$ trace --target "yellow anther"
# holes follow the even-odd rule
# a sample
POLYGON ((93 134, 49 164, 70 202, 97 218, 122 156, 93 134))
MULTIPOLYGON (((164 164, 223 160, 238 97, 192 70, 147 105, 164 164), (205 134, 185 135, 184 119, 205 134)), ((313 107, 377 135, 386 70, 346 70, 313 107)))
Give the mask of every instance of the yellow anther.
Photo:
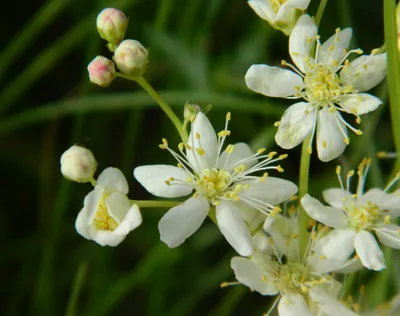
POLYGON ((292 234, 291 237, 291 239, 296 239, 300 236, 297 234, 292 234))
POLYGON ((376 152, 378 153, 376 154, 378 158, 386 158, 387 156, 387 152, 382 151, 378 151, 380 152, 376 152))
POLYGON ((276 168, 278 172, 284 172, 284 170, 279 164, 276 168))
POLYGON ((354 170, 350 170, 347 174, 348 177, 352 177, 354 174, 355 173, 354 170))
POLYGON ((182 163, 178 163, 177 166, 179 168, 183 168, 183 167, 182 163))
POLYGON ((264 153, 266 150, 266 148, 261 148, 257 150, 257 154, 259 154, 259 155, 264 153))
POLYGON ((267 282, 268 280, 267 276, 265 275, 264 274, 261 278, 262 281, 267 282))
POLYGON ((358 54, 362 54, 363 52, 363 50, 361 49, 357 49, 356 52, 358 54))
POLYGON ((165 184, 170 185, 171 184, 169 180, 165 180, 165 182, 164 180, 165 184))
POLYGON ((297 195, 295 195, 291 197, 290 200, 291 201, 295 201, 299 199, 299 196, 297 195))
POLYGON ((331 45, 328 49, 329 51, 333 51, 335 49, 335 45, 331 45))
POLYGON ((271 159, 278 153, 276 152, 271 152, 268 154, 268 158, 271 159))
POLYGON ((234 145, 230 144, 231 145, 228 145, 225 151, 229 154, 231 154, 232 153, 234 149, 234 145))
POLYGON ((203 148, 199 147, 200 148, 196 148, 196 151, 199 156, 203 156, 205 154, 205 150, 203 148))
POLYGON ((344 141, 348 146, 350 143, 350 139, 351 138, 347 137, 345 139, 344 137, 344 141))
POLYGON ((268 173, 266 171, 261 178, 260 176, 259 182, 260 181, 261 182, 265 182, 267 177, 268 177, 268 173))
POLYGON ((181 151, 183 151, 185 147, 184 142, 183 144, 182 142, 178 144, 178 149, 181 151))
POLYGON ((362 66, 364 70, 367 70, 368 69, 368 65, 367 64, 363 64, 362 66))
POLYGON ((327 148, 327 143, 324 139, 321 143, 321 144, 323 148, 327 148))
POLYGON ((334 68, 335 67, 339 66, 339 62, 335 59, 333 60, 332 60, 331 64, 334 68))
POLYGON ((326 256, 322 255, 319 257, 321 260, 325 260, 328 258, 326 256))
POLYGON ((278 159, 282 160, 288 157, 288 154, 284 154, 280 155, 278 159))
POLYGON ((228 112, 226 115, 226 120, 230 121, 231 119, 231 112, 228 112))
POLYGON ((336 168, 336 173, 338 176, 341 172, 341 166, 338 165, 336 168))
POLYGON ((278 121, 274 123, 274 127, 278 127, 279 126, 281 122, 279 121, 278 121))
POLYGON ((192 177, 188 177, 187 179, 186 177, 186 182, 191 183, 193 182, 193 178, 192 177))
POLYGON ((242 186, 244 187, 243 188, 247 190, 248 189, 250 188, 250 184, 246 184, 242 186))
POLYGON ((380 49, 376 48, 371 51, 371 55, 375 55, 379 53, 380 49))
POLYGON ((307 152, 308 154, 312 154, 312 149, 309 145, 309 147, 307 147, 307 152))
POLYGON ((386 215, 384 218, 384 222, 386 225, 390 224, 391 218, 389 215, 386 215))
POLYGON ((361 122, 361 118, 359 117, 357 117, 356 122, 358 124, 362 123, 361 122))
POLYGON ((200 139, 200 135, 199 132, 195 132, 197 133, 195 135, 197 139, 200 139))
POLYGON ((337 36, 339 32, 340 34, 340 28, 336 28, 335 31, 335 32, 337 36))
POLYGON ((281 209, 277 206, 275 206, 271 211, 270 216, 275 217, 281 212, 281 209))
POLYGON ((308 44, 311 44, 312 43, 314 39, 311 37, 307 37, 306 41, 307 41, 308 44))
POLYGON ((282 60, 281 63, 282 66, 286 66, 288 63, 284 60, 282 60))
POLYGON ((355 131, 356 135, 360 135, 359 136, 363 135, 363 132, 361 130, 357 130, 355 131))
POLYGON ((237 173, 241 173, 246 170, 246 165, 244 164, 242 164, 234 168, 234 171, 237 173))
POLYGON ((228 282, 224 282, 222 283, 221 283, 220 287, 223 288, 227 287, 231 284, 228 282))
POLYGON ((344 63, 344 65, 348 67, 349 66, 352 64, 350 62, 347 58, 344 63))

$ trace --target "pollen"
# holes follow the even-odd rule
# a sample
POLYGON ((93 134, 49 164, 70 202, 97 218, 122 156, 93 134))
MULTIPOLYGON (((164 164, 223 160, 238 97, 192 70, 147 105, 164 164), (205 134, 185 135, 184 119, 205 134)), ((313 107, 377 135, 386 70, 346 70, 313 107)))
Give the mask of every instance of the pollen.
POLYGON ((120 225, 111 216, 108 212, 108 207, 107 209, 106 201, 110 194, 106 193, 103 192, 97 206, 97 210, 95 214, 95 218, 93 219, 93 223, 98 230, 102 230, 113 231, 120 225))

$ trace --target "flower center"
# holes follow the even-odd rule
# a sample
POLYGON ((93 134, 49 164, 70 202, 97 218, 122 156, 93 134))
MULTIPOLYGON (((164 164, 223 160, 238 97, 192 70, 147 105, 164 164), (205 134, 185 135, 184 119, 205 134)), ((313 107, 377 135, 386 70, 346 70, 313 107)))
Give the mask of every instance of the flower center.
POLYGON ((231 182, 231 175, 226 171, 222 169, 221 170, 215 168, 211 169, 204 169, 200 177, 198 178, 197 183, 200 187, 199 190, 202 194, 208 198, 213 200, 217 196, 223 192, 229 186, 231 182))
POLYGON ((106 203, 106 199, 111 195, 109 193, 103 192, 97 206, 97 209, 93 223, 98 230, 104 230, 113 231, 119 226, 117 222, 112 218, 108 212, 106 203))
POLYGON ((280 292, 283 293, 288 291, 291 292, 295 291, 296 292, 303 292, 304 287, 306 282, 309 278, 309 271, 307 267, 300 263, 296 262, 288 262, 287 264, 281 265, 277 272, 277 281, 276 285, 280 292))
POLYGON ((322 64, 316 64, 310 63, 307 68, 306 75, 304 81, 306 85, 305 92, 307 98, 311 103, 322 106, 327 103, 337 102, 341 94, 346 93, 341 86, 339 77, 331 68, 326 66, 322 64))
POLYGON ((371 227, 379 220, 380 216, 379 210, 377 205, 371 202, 369 202, 365 205, 360 206, 352 203, 346 208, 346 210, 349 220, 350 225, 356 229, 359 230, 363 229, 367 229, 371 227))
POLYGON ((269 3, 274 13, 277 14, 282 4, 283 4, 288 0, 269 0, 269 3))

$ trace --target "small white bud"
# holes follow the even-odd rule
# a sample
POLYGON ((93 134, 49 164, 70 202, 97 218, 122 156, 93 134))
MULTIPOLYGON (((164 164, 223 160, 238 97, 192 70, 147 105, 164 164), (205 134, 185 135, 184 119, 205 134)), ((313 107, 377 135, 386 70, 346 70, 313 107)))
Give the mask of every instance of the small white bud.
POLYGON ((113 8, 107 8, 102 10, 97 17, 97 29, 101 38, 102 38, 109 42, 108 48, 113 52, 118 44, 123 40, 128 24, 128 20, 123 12, 117 9, 113 8))
POLYGON ((115 65, 113 61, 103 56, 98 56, 90 62, 87 68, 88 69, 89 77, 91 82, 102 87, 107 87, 116 76, 115 65))
POLYGON ((134 76, 141 76, 147 68, 148 56, 148 51, 139 41, 135 40, 125 40, 115 49, 114 59, 119 69, 122 73, 134 76))
POLYGON ((61 165, 61 172, 65 178, 69 180, 81 183, 89 182, 92 179, 97 167, 97 163, 92 153, 89 149, 82 147, 74 145, 62 154, 60 161, 61 165))

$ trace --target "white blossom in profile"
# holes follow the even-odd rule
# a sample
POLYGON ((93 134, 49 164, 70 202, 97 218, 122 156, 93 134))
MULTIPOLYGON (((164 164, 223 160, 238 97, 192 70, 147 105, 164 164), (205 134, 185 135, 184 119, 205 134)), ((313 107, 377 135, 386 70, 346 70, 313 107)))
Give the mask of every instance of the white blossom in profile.
POLYGON ((317 26, 310 16, 304 15, 299 18, 289 38, 289 52, 295 66, 282 60, 282 64, 290 69, 264 65, 251 65, 245 76, 245 81, 249 89, 269 97, 276 97, 290 99, 302 99, 290 106, 283 115, 281 121, 276 123, 278 129, 275 138, 278 145, 285 149, 290 149, 298 145, 311 135, 311 140, 308 150, 311 154, 313 140, 316 133, 316 145, 319 159, 323 161, 329 161, 339 156, 349 143, 348 129, 361 136, 362 131, 354 127, 343 118, 341 112, 355 115, 357 124, 361 122, 360 115, 373 111, 382 103, 380 99, 365 92, 375 86, 382 81, 386 74, 386 54, 377 54, 378 50, 373 50, 371 55, 363 55, 350 62, 348 58, 353 53, 362 54, 360 49, 347 51, 352 33, 350 28, 336 30, 335 34, 321 45, 317 33, 317 26))
POLYGON ((164 139, 160 147, 169 151, 178 162, 177 166, 165 165, 156 165, 140 166, 134 169, 134 177, 152 194, 161 197, 173 198, 186 196, 192 194, 186 201, 168 211, 159 222, 159 229, 162 241, 172 248, 180 245, 199 228, 211 210, 215 208, 216 221, 220 230, 232 247, 241 255, 246 256, 251 255, 253 251, 252 238, 248 227, 241 214, 241 207, 246 205, 254 208, 266 215, 270 214, 275 215, 281 210, 276 205, 288 199, 297 192, 297 186, 291 182, 278 178, 268 176, 267 170, 274 170, 283 171, 282 167, 273 165, 288 155, 281 155, 276 157, 276 151, 265 155, 265 149, 260 149, 254 154, 246 143, 230 144, 223 150, 226 137, 231 134, 227 128, 231 113, 228 113, 224 130, 216 133, 207 117, 201 112, 196 115, 192 123, 190 135, 186 144, 180 143, 178 147, 179 152, 175 152, 169 147, 168 142, 164 139), (252 174, 259 171, 265 172, 261 177, 252 174))
MULTIPOLYGON (((398 177, 384 190, 374 188, 364 193, 364 187, 365 181, 370 165, 370 160, 366 159, 360 165, 358 171, 359 180, 356 194, 352 194, 349 190, 350 179, 353 175, 355 171, 350 171, 348 175, 347 187, 345 188, 340 177, 341 188, 332 188, 322 192, 326 202, 331 206, 325 206, 316 199, 307 194, 303 198, 301 202, 305 210, 309 216, 327 226, 334 228, 329 234, 330 241, 325 244, 322 250, 324 255, 331 253, 342 253, 350 255, 355 250, 362 263, 366 268, 378 271, 385 268, 384 256, 373 234, 375 233, 379 241, 383 244, 391 248, 400 249, 400 227, 390 222, 400 216, 400 197, 398 191, 390 194, 386 192, 398 178, 398 177)), ((336 172, 340 174, 340 167, 336 172)))

